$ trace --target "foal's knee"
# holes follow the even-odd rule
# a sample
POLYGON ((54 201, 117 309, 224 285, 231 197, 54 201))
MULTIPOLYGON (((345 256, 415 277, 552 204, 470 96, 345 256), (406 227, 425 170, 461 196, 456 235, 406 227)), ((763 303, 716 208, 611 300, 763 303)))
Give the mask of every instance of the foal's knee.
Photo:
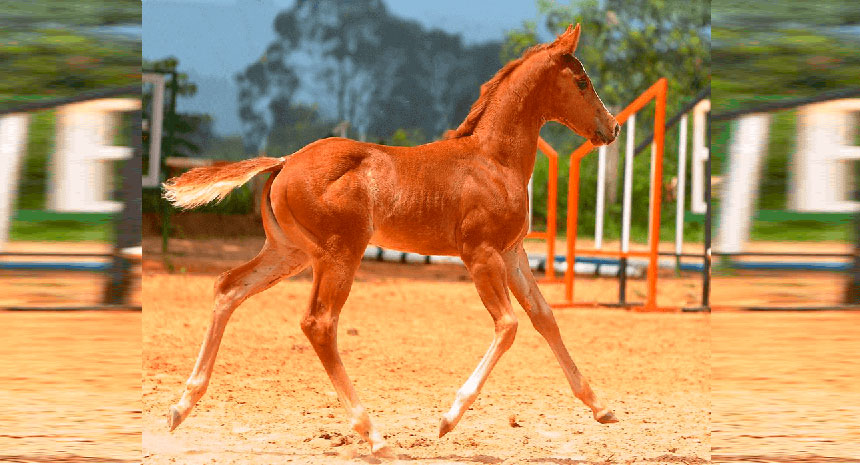
POLYGON ((327 316, 311 315, 306 315, 301 322, 301 327, 304 333, 313 345, 323 345, 328 343, 334 339, 334 335, 335 327, 332 318, 327 316))
POLYGON ((496 323, 496 332, 499 337, 499 343, 503 350, 506 350, 513 344, 517 330, 518 323, 516 316, 512 314, 502 316, 496 323))
POLYGON ((216 281, 214 286, 215 304, 215 309, 216 313, 229 313, 235 302, 241 297, 239 294, 242 290, 239 284, 231 272, 231 270, 220 275, 216 281))

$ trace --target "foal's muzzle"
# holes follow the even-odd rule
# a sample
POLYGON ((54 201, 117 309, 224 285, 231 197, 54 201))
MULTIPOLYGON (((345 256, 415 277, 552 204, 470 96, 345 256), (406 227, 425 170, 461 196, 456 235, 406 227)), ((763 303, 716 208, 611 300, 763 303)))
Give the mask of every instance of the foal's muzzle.
POLYGON ((613 142, 617 137, 620 132, 620 125, 616 122, 611 130, 611 135, 608 135, 602 128, 598 128, 595 133, 595 139, 600 143, 599 145, 609 144, 613 142))

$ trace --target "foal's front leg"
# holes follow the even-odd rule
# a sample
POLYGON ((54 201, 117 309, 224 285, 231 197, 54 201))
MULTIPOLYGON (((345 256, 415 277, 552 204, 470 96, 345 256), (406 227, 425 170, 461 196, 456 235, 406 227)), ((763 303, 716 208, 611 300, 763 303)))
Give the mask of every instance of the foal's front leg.
POLYGON ((508 284, 514 295, 526 312, 538 332, 545 338, 558 361, 575 395, 592 410, 594 418, 601 423, 613 423, 618 421, 613 412, 600 401, 590 387, 588 383, 576 366, 563 343, 557 324, 552 311, 542 295, 530 269, 526 253, 521 244, 505 255, 505 259, 508 271, 508 284))
POLYGON ((457 393, 456 398, 451 408, 442 418, 439 433, 440 438, 453 429, 477 397, 489 374, 500 358, 511 346, 515 337, 517 326, 517 320, 510 303, 506 287, 505 264, 500 252, 491 247, 483 245, 465 252, 462 257, 472 277, 482 301, 494 320, 495 326, 495 333, 492 343, 477 367, 457 393))

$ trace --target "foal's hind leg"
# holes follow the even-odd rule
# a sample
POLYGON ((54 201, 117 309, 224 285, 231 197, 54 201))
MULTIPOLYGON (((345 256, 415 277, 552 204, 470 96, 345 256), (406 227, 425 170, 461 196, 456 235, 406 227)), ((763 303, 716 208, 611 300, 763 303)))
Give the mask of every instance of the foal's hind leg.
POLYGON ((250 261, 221 275, 215 285, 215 305, 212 320, 202 346, 195 366, 179 402, 170 408, 169 427, 172 432, 189 414, 193 407, 206 391, 213 369, 218 349, 228 320, 235 309, 247 298, 272 286, 282 279, 295 275, 308 266, 309 257, 301 250, 287 246, 277 247, 272 245, 267 241, 260 253, 250 261))
POLYGON ((350 418, 352 428, 366 441, 370 444, 373 453, 386 453, 388 449, 382 436, 374 427, 368 414, 362 405, 344 367, 337 348, 337 325, 340 312, 349 294, 355 273, 360 263, 362 250, 357 253, 348 252, 327 254, 326 258, 313 260, 314 279, 309 308, 301 323, 302 329, 310 341, 323 365, 336 391, 340 401, 350 418))
POLYGON ((487 246, 479 246, 462 254, 463 259, 472 277, 482 301, 491 315, 495 324, 495 333, 492 343, 477 367, 457 393, 455 401, 450 410, 443 416, 438 434, 440 438, 453 429, 477 397, 481 388, 486 381, 491 371, 501 357, 510 347, 514 340, 517 328, 517 319, 512 309, 505 284, 506 278, 505 264, 499 251, 487 246))
POLYGON ((505 255, 508 272, 508 284, 511 290, 526 312, 537 330, 546 340, 561 366, 568 381, 575 395, 592 410, 594 418, 601 423, 613 423, 618 421, 611 410, 607 408, 596 396, 583 376, 577 368, 562 341, 558 327, 552 312, 540 291, 529 267, 527 256, 521 245, 505 255))

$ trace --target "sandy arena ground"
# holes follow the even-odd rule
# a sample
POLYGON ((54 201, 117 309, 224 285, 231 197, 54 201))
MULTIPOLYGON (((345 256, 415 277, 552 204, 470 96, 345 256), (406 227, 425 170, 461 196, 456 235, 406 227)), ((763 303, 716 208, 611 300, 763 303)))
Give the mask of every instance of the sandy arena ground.
POLYGON ((857 355, 860 350, 860 313, 852 312, 772 313, 738 312, 712 314, 712 418, 712 457, 714 461, 806 462, 860 462, 860 362, 857 355))
MULTIPOLYGON (((0 311, 0 332, 4 341, 0 348, 0 461, 35 462, 125 462, 140 460, 141 436, 140 380, 141 376, 141 313, 122 311, 100 312, 22 312, 0 311)), ((73 306, 96 303, 102 298, 104 276, 91 272, 45 272, 0 270, 0 306, 73 306)), ((11 243, 7 249, 20 251, 53 250, 99 252, 107 250, 103 244, 81 243, 11 243)))
POLYGON ((0 461, 41 462, 127 462, 140 460, 141 418, 140 396, 141 312, 0 312, 0 326, 3 336, 0 350, 0 461))
MULTIPOLYGON (((521 324, 514 347, 501 359, 480 396, 455 430, 443 439, 437 439, 438 421, 488 346, 492 336, 492 323, 463 267, 364 263, 341 318, 339 341, 344 362, 367 408, 398 454, 393 463, 575 463, 584 462, 655 463, 705 463, 709 457, 709 316, 693 314, 639 314, 617 310, 560 310, 556 312, 563 336, 580 368, 620 417, 621 423, 607 426, 594 422, 588 409, 574 398, 550 350, 516 305, 521 324)), ((212 285, 217 272, 242 262, 250 249, 239 244, 202 242, 189 247, 174 242, 173 267, 186 273, 165 274, 159 261, 146 262, 144 281, 144 462, 148 464, 177 463, 301 463, 378 462, 350 429, 330 382, 298 325, 310 292, 309 272, 245 301, 229 323, 211 386, 190 417, 173 434, 166 431, 167 406, 176 401, 192 367, 211 314, 212 285), (224 257, 206 266, 207 255, 224 257)), ((550 286, 551 298, 560 298, 561 286, 550 286)))
MULTIPOLYGON (((714 460, 786 461, 858 461, 858 367, 856 357, 860 314, 848 312, 776 313, 731 312, 736 306, 839 303, 845 277, 836 273, 771 273, 715 274, 712 301, 720 311, 709 316, 676 314, 647 315, 607 309, 556 310, 563 335, 579 365, 623 420, 609 427, 596 424, 569 391, 554 360, 517 305, 521 325, 515 345, 502 360, 475 405, 454 432, 439 441, 435 436, 439 416, 447 409, 456 390, 485 350, 491 336, 490 323, 463 268, 458 267, 364 263, 344 312, 339 334, 344 361, 373 417, 397 448, 398 462, 451 463, 701 463, 713 453, 714 460), (509 426, 512 414, 520 427, 509 426)), ((309 291, 308 272, 247 301, 230 323, 210 390, 188 420, 173 434, 166 432, 165 408, 177 400, 196 355, 211 312, 212 284, 216 275, 252 256, 263 242, 258 237, 226 240, 172 240, 170 264, 177 274, 168 275, 156 240, 147 241, 144 335, 144 462, 301 463, 376 462, 348 427, 326 375, 298 327, 309 291)), ((689 306, 697 302, 700 282, 695 274, 680 279, 661 275, 660 304, 689 306)), ((615 298, 615 280, 607 278, 579 278, 577 298, 615 298)), ((561 299, 561 285, 542 286, 550 301, 561 299)), ((644 297, 644 280, 632 281, 632 295, 644 297)), ((762 250, 776 250, 775 244, 762 244, 762 250)), ((831 251, 839 244, 818 246, 831 251)))

